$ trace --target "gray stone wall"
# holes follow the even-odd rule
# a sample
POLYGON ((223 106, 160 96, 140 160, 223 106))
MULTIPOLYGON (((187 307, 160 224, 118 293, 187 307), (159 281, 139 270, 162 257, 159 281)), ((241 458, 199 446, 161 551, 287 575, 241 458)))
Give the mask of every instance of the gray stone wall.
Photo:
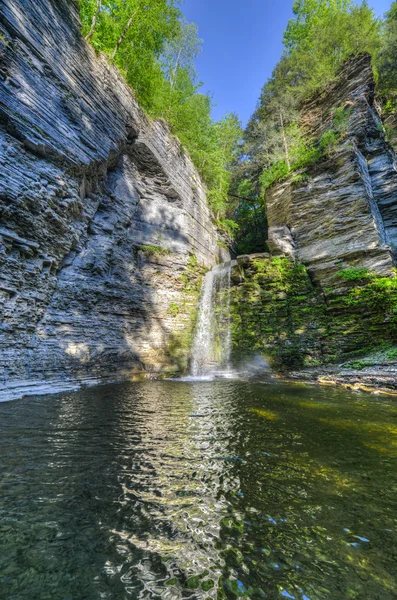
POLYGON ((392 271, 397 241, 397 176, 395 154, 386 140, 374 98, 375 83, 369 55, 361 55, 346 64, 333 84, 304 107, 302 125, 313 139, 319 140, 322 134, 333 127, 332 116, 335 108, 344 108, 348 115, 347 132, 330 155, 308 169, 306 179, 298 183, 290 180, 274 186, 267 194, 267 211, 270 247, 274 253, 285 253, 286 230, 290 236, 289 243, 294 253, 308 268, 313 280, 325 287, 335 285, 335 272, 350 267, 363 267, 387 276, 392 271))
POLYGON ((33 384, 116 378, 138 372, 154 373, 176 366, 169 349, 179 331, 192 327, 192 306, 197 298, 184 289, 184 274, 193 254, 200 266, 209 267, 224 257, 206 200, 206 192, 192 163, 164 122, 148 120, 119 74, 81 38, 77 4, 74 0, 0 0, 0 382, 8 398, 12 389, 31 388, 33 384), (147 252, 147 246, 158 247, 158 252, 147 252))

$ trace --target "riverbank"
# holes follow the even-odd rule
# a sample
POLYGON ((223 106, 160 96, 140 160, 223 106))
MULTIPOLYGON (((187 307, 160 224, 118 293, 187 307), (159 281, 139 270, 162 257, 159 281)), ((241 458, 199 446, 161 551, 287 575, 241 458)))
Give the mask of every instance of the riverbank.
POLYGON ((326 367, 310 368, 276 375, 280 381, 297 382, 302 382, 327 386, 341 386, 348 389, 357 390, 378 394, 397 395, 397 364, 391 365, 379 365, 363 368, 359 370, 351 368, 346 368, 334 366, 326 367))

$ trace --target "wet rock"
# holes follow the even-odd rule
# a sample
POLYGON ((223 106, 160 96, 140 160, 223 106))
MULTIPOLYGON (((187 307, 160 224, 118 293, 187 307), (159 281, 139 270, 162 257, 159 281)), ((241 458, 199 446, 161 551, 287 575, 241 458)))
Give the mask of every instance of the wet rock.
POLYGON ((194 315, 183 303, 196 303, 197 291, 185 293, 183 276, 193 254, 198 266, 210 267, 223 254, 206 200, 206 192, 190 159, 163 121, 148 121, 120 75, 81 38, 77 2, 68 0, 42 0, 35 2, 0 0, 2 26, 9 43, 2 49, 1 62, 8 75, 0 81, 0 253, 0 303, 3 322, 8 324, 0 331, 0 381, 7 386, 36 381, 117 379, 143 370, 148 373, 176 367, 170 347, 175 347, 175 338, 193 325, 194 315), (144 246, 157 248, 157 255, 170 259, 153 263, 146 254, 140 259, 139 250, 144 246), (170 312, 170 304, 183 307, 170 312))

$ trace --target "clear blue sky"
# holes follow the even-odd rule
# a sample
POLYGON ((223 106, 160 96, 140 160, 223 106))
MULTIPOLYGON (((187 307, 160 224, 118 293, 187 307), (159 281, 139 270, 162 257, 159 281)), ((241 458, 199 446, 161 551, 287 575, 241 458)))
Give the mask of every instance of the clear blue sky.
MULTIPOLYGON (((198 25, 200 37, 204 40, 203 50, 197 61, 197 70, 200 80, 204 82, 203 91, 212 92, 215 105, 213 115, 216 120, 227 112, 236 112, 245 124, 254 110, 261 88, 271 73, 282 52, 282 35, 288 20, 292 15, 292 0, 185 0, 181 7, 187 21, 193 21, 198 25)), ((389 9, 392 0, 369 0, 368 4, 375 9, 375 13, 380 16, 389 9)))

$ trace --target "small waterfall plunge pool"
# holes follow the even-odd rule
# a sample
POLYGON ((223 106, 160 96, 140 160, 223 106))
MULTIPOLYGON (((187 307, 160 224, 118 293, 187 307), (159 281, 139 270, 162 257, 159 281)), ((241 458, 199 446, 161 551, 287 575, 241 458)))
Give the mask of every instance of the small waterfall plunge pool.
POLYGON ((389 399, 336 389, 229 380, 206 382, 157 381, 104 386, 66 394, 36 397, 0 404, 0 598, 6 600, 182 599, 291 598, 302 600, 393 600, 397 591, 397 404, 389 399))

